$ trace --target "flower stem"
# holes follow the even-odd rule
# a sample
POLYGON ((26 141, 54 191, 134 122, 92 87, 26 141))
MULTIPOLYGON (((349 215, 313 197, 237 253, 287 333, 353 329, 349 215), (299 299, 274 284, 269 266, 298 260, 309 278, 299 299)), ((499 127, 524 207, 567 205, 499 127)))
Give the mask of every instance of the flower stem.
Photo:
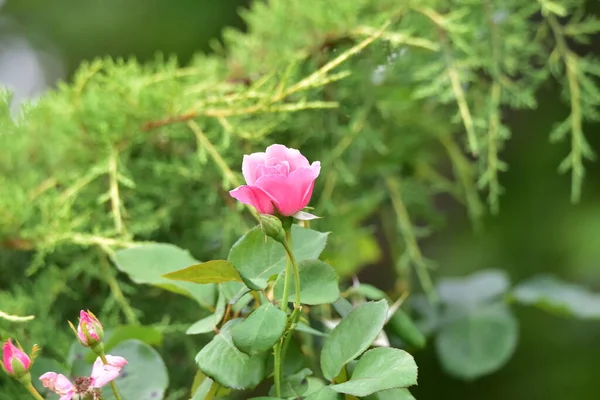
POLYGON ((213 381, 209 390, 209 391, 205 397, 204 400, 211 400, 215 399, 220 386, 216 381, 213 381))
MULTIPOLYGON (((285 249, 292 267, 294 275, 295 295, 294 308, 301 308, 300 281, 299 271, 298 266, 292 251, 291 244, 291 227, 285 229, 286 237, 286 241, 283 245, 285 249)), ((288 275, 286 268, 286 279, 288 275)), ((287 284, 287 278, 285 282, 287 284)), ((285 284, 284 287, 285 290, 285 284)))
POLYGON ((281 310, 287 313, 288 309, 288 301, 290 286, 289 282, 290 280, 291 265, 288 258, 288 260, 286 260, 286 265, 284 277, 284 284, 283 293, 280 305, 281 310))
POLYGON ((34 398, 38 400, 45 400, 33 386, 31 383, 27 385, 26 386, 27 390, 31 393, 34 398))
MULTIPOLYGON (((116 400, 122 400, 122 399, 117 388, 115 383, 114 380, 109 382, 111 383, 110 384, 116 400)), ((104 353, 100 353, 99 356, 104 364, 104 365, 108 365, 108 362, 104 353)))
POLYGON ((275 345, 273 349, 274 351, 274 379, 275 393, 277 397, 281 397, 281 354, 282 342, 280 339, 275 345))
POLYGON ((288 309, 288 301, 290 286, 290 278, 291 270, 293 270, 294 278, 295 292, 294 310, 289 318, 288 331, 284 333, 283 337, 275 344, 273 349, 274 357, 274 383, 276 395, 279 398, 281 394, 281 373, 282 361, 285 357, 285 355, 293 327, 297 321, 301 307, 300 288, 300 284, 298 266, 291 250, 291 226, 285 229, 286 237, 286 241, 282 243, 287 254, 286 266, 284 278, 284 285, 283 294, 280 305, 282 311, 287 313, 288 309))

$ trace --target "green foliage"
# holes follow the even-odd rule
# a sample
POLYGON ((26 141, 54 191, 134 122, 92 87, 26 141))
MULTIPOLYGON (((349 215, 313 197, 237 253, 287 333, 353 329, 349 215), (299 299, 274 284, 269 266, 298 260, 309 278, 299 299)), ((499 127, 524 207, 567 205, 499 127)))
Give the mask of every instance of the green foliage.
POLYGON ((564 282, 554 277, 545 275, 535 277, 516 286, 511 295, 517 301, 522 304, 536 306, 556 314, 584 319, 596 319, 600 318, 600 295, 597 293, 593 293, 580 286, 564 282))
MULTIPOLYGON (((197 56, 184 66, 165 56, 143 65, 133 60, 99 59, 83 64, 70 82, 62 83, 12 117, 9 94, 2 94, 0 120, 0 276, 9 277, 0 294, 0 335, 40 340, 46 357, 56 357, 62 362, 71 342, 61 325, 83 307, 96 309, 107 326, 144 324, 167 335, 208 333, 216 329, 230 309, 243 315, 252 298, 246 289, 265 289, 285 268, 285 254, 281 246, 252 226, 251 217, 228 197, 227 191, 242 183, 240 157, 277 141, 302 150, 310 159, 321 160, 323 167, 311 204, 323 219, 310 222, 311 227, 331 235, 294 226, 294 251, 300 261, 321 257, 345 278, 388 252, 399 283, 388 295, 394 298, 413 285, 413 269, 432 302, 427 317, 411 323, 418 306, 393 314, 387 332, 414 347, 422 347, 425 334, 434 334, 440 358, 449 372, 469 379, 499 368, 514 349, 517 325, 502 296, 508 292, 508 280, 493 274, 438 285, 439 300, 428 272, 433 263, 422 254, 419 241, 441 226, 440 213, 432 199, 445 193, 463 205, 476 226, 486 212, 499 212, 502 172, 508 168, 501 153, 511 134, 504 117, 512 110, 536 107, 536 90, 554 78, 561 86, 571 114, 550 133, 551 140, 570 139, 570 151, 558 170, 571 172, 573 202, 580 199, 586 161, 594 159, 582 123, 598 119, 600 61, 579 51, 600 28, 598 21, 585 13, 583 0, 427 1, 358 0, 352 1, 294 0, 259 2, 243 13, 248 32, 226 30, 223 51, 197 56), (227 258, 245 282, 200 285, 162 277, 207 259, 227 258), (493 342, 503 344, 485 355, 478 348, 493 342), (13 317, 34 315, 32 322, 13 317), (444 165, 451 165, 451 177, 444 173, 444 165)), ((326 337, 324 350, 338 362, 325 361, 324 374, 330 380, 370 345, 385 323, 384 301, 352 308, 346 297, 385 298, 379 291, 364 287, 342 293, 343 299, 332 306, 345 319, 326 337), (376 323, 360 321, 374 329, 367 336, 344 333, 359 311, 379 303, 376 323), (331 345, 340 341, 348 353, 331 345)), ((264 354, 249 356, 234 347, 230 328, 235 320, 227 323, 198 356, 198 366, 217 381, 232 387, 253 387, 264 377, 264 354), (210 364, 224 353, 232 363, 210 364)), ((596 318, 589 308, 596 296, 561 284, 537 282, 521 285, 508 297, 579 317, 596 318)), ((337 294, 329 267, 322 269, 327 279, 314 281, 313 294, 328 295, 311 303, 330 302, 337 294)), ((394 389, 369 396, 374 399, 412 397, 406 391, 394 389)), ((306 396, 313 399, 340 398, 326 386, 306 396)), ((177 350, 192 354, 198 344, 189 340, 177 350)), ((304 334, 313 327, 300 321, 293 329, 304 334)))
POLYGON ((205 307, 215 304, 215 286, 210 284, 204 285, 197 285, 183 281, 172 281, 165 278, 166 274, 198 263, 188 252, 170 244, 155 243, 142 245, 117 251, 114 255, 115 265, 122 271, 128 274, 131 280, 139 284, 151 284, 174 292, 192 297, 205 307))
MULTIPOLYGON (((278 274, 284 270, 286 257, 285 252, 281 244, 267 236, 257 227, 245 234, 231 249, 228 259, 235 266, 246 283, 252 289, 266 289, 267 282, 270 277, 278 274)), ((322 233, 294 226, 292 231, 293 251, 298 261, 317 258, 326 246, 327 234, 322 233)))
MULTIPOLYGON (((319 260, 304 260, 299 263, 299 271, 302 303, 310 305, 328 304, 333 302, 339 298, 340 294, 338 284, 339 277, 334 269, 329 265, 319 260)), ((274 293, 277 298, 282 298, 285 278, 283 273, 279 275, 274 287, 274 293)), ((289 294, 292 298, 295 294, 295 290, 291 284, 291 277, 289 277, 291 289, 289 294)))
POLYGON ((467 379, 473 379, 497 370, 509 360, 516 347, 518 335, 518 323, 506 305, 502 304, 489 304, 481 305, 469 310, 453 309, 448 310, 446 316, 449 320, 440 330, 436 339, 436 349, 443 367, 450 373, 456 376, 467 379))
POLYGON ((357 357, 369 347, 383 328, 388 309, 386 299, 381 301, 367 303, 354 309, 346 316, 342 320, 333 330, 325 340, 320 359, 324 377, 332 381, 340 372, 345 365, 357 357))
POLYGON ((412 356, 403 350, 388 348, 378 348, 367 351, 359 360, 355 367, 350 380, 343 383, 331 386, 332 390, 342 393, 350 394, 363 397, 384 390, 399 388, 415 385, 417 382, 417 366, 412 356))
POLYGON ((226 387, 237 389, 253 388, 261 382, 265 375, 266 353, 262 353, 250 356, 237 349, 233 343, 231 330, 238 324, 242 323, 242 320, 236 319, 228 322, 222 327, 220 333, 213 338, 196 356, 196 361, 200 370, 220 384, 226 387))
POLYGON ((286 313, 278 309, 270 303, 265 303, 252 312, 243 322, 233 327, 231 333, 233 342, 238 349, 250 355, 261 353, 270 349, 281 337, 286 329, 287 317, 286 313))
POLYGON ((168 279, 195 283, 200 284, 219 283, 242 280, 239 274, 235 268, 230 262, 223 260, 213 260, 204 263, 193 265, 178 271, 168 273, 162 276, 168 279))

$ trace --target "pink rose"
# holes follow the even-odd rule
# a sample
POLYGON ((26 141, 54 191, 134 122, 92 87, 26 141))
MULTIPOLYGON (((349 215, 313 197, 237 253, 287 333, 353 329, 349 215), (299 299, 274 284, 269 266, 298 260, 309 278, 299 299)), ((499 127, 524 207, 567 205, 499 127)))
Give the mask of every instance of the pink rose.
POLYGON ((101 388, 113 380, 120 374, 121 370, 128 362, 123 358, 116 356, 106 355, 107 364, 103 363, 99 356, 94 363, 90 377, 86 377, 78 378, 75 385, 64 375, 53 372, 48 372, 44 374, 39 378, 43 386, 61 396, 59 400, 71 400, 74 395, 78 395, 83 396, 95 393, 97 389, 101 388))
POLYGON ((24 375, 29 369, 31 365, 31 359, 27 354, 17 347, 13 345, 11 339, 8 339, 3 346, 3 363, 4 367, 9 374, 16 377, 20 377, 24 375))
POLYGON ((307 206, 312 195, 314 183, 320 172, 320 162, 316 161, 311 164, 298 150, 288 148, 282 145, 275 144, 268 147, 265 152, 255 153, 243 157, 242 172, 247 184, 230 191, 231 196, 243 203, 254 207, 262 214, 272 214, 276 211, 283 216, 292 216, 307 206))

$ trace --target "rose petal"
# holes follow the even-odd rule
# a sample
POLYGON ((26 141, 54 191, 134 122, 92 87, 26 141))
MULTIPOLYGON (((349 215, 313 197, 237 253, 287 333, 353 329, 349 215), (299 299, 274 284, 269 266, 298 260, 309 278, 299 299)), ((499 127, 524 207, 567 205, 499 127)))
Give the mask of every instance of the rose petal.
POLYGON ((266 195, 259 187, 245 185, 237 188, 229 192, 232 197, 244 204, 250 205, 257 209, 262 214, 272 214, 274 210, 272 202, 269 196, 266 195))
POLYGON ((264 165, 267 158, 266 153, 262 152, 259 152, 248 155, 244 155, 243 159, 242 168, 242 172, 247 185, 253 185, 256 180, 256 170, 259 165, 264 165))
POLYGON ((106 355, 106 358, 109 365, 114 366, 118 368, 121 368, 128 364, 128 362, 125 358, 118 356, 106 355))
POLYGON ((64 375, 53 372, 48 372, 39 377, 39 379, 43 386, 56 393, 62 396, 66 399, 70 399, 74 392, 74 385, 64 375))
POLYGON ((263 190, 270 198, 279 212, 285 216, 290 216, 303 209, 307 205, 310 200, 310 196, 314 185, 314 181, 320 173, 320 163, 316 162, 313 166, 300 168, 294 171, 287 177, 280 175, 264 175, 255 182, 255 185, 263 190))
POLYGON ((299 150, 291 148, 287 148, 286 146, 278 144, 273 144, 266 149, 266 153, 267 159, 274 158, 278 159, 280 162, 285 161, 289 162, 290 168, 290 173, 300 168, 309 167, 310 165, 307 159, 301 154, 299 150))
POLYGON ((106 357, 108 364, 104 364, 99 356, 94 363, 91 375, 93 387, 98 388, 103 387, 118 376, 123 366, 127 364, 127 361, 122 357, 106 355, 106 357))
POLYGON ((320 173, 321 166, 319 161, 315 161, 310 167, 310 168, 314 176, 312 184, 307 188, 303 196, 302 203, 304 204, 303 208, 307 206, 310 201, 314 187, 314 182, 319 175, 320 173))

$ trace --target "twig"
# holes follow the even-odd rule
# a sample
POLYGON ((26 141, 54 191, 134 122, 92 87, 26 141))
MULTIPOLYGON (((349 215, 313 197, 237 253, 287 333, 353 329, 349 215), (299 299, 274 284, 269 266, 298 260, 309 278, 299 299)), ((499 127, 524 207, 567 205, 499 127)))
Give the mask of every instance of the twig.
POLYGON ((392 200, 392 204, 398 220, 398 224, 404 238, 406 245, 406 250, 411 260, 414 264, 416 271, 424 291, 427 295, 432 303, 438 303, 438 297, 433 285, 425 260, 423 257, 413 230, 413 225, 405 205, 402 199, 401 187, 400 180, 388 175, 385 180, 392 200))

